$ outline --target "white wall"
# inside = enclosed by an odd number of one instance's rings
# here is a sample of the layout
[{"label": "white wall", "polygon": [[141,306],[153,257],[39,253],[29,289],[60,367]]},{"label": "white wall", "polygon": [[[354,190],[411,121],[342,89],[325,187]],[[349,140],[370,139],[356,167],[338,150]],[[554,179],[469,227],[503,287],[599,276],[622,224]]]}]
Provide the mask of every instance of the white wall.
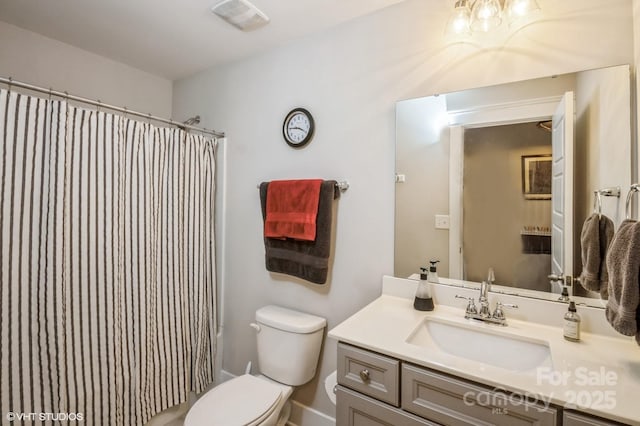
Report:
[{"label": "white wall", "polygon": [[[248,360],[256,361],[254,333],[248,325],[258,307],[274,302],[327,317],[331,328],[380,294],[381,275],[393,272],[394,186],[394,107],[397,100],[586,69],[634,62],[631,0],[539,0],[548,19],[525,28],[511,38],[484,41],[480,44],[448,45],[442,35],[451,2],[436,0],[408,0],[390,8],[242,61],[207,71],[174,84],[174,114],[181,117],[198,110],[204,125],[228,132],[228,174],[226,271],[224,369],[238,375]],[[336,240],[333,252],[332,273],[326,286],[316,286],[284,276],[268,274],[265,267],[257,184],[263,180],[306,177],[349,179],[351,187],[338,203]],[[317,135],[304,150],[293,150],[282,141],[281,126],[285,113],[297,106],[308,107],[317,121]],[[335,368],[335,342],[326,340],[318,378],[295,393],[296,400],[331,415],[334,409],[324,393],[321,380]]]},{"label": "white wall", "polygon": [[17,27],[0,21],[0,76],[6,77],[88,98],[163,117],[170,117],[172,108],[172,82],[167,80],[72,46]]}]

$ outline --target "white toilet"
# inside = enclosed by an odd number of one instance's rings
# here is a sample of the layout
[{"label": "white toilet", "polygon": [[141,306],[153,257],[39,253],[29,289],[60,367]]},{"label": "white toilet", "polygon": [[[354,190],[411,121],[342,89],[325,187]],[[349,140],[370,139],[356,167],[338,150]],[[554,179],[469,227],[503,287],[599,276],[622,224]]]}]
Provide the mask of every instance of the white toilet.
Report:
[{"label": "white toilet", "polygon": [[261,426],[285,425],[290,413],[289,399],[294,387],[307,383],[315,376],[326,320],[320,317],[272,305],[260,308],[256,312],[256,324],[250,324],[257,332],[257,347],[260,375],[256,376],[245,374],[223,383],[206,393],[198,400],[187,414],[184,426]]}]

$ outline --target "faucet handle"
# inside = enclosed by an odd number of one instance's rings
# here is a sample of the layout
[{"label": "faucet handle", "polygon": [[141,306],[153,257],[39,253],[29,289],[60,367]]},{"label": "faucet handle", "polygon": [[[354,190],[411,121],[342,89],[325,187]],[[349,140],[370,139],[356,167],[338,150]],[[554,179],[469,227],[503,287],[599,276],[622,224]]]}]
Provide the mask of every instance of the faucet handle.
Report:
[{"label": "faucet handle", "polygon": [[504,320],[505,318],[503,308],[508,308],[517,309],[519,305],[513,304],[508,304],[500,302],[497,302],[495,310],[493,314],[493,319]]},{"label": "faucet handle", "polygon": [[455,298],[468,300],[468,302],[465,313],[468,314],[477,314],[477,307],[476,307],[474,298],[457,295],[455,295]]}]

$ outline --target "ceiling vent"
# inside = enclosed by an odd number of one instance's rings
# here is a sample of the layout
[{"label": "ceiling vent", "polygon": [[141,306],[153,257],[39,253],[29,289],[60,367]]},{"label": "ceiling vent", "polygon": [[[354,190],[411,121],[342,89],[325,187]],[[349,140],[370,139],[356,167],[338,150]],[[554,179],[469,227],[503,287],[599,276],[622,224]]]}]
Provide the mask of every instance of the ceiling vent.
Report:
[{"label": "ceiling vent", "polygon": [[219,16],[230,24],[243,31],[252,31],[265,25],[269,22],[269,18],[254,5],[246,0],[223,0],[211,8],[212,12]]}]

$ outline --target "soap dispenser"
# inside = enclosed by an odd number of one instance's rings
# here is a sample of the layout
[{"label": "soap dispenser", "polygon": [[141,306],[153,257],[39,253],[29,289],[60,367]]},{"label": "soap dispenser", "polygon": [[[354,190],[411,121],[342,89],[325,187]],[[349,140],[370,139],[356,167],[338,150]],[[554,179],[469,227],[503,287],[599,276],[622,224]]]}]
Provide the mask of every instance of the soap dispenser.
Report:
[{"label": "soap dispenser", "polygon": [[432,311],[434,307],[433,299],[432,299],[429,285],[427,268],[421,268],[420,279],[415,296],[414,303],[414,309],[421,311]]},{"label": "soap dispenser", "polygon": [[570,301],[568,310],[564,317],[564,325],[563,330],[565,339],[571,341],[576,342],[580,341],[580,326],[581,318],[577,311],[574,301]]},{"label": "soap dispenser", "polygon": [[439,260],[430,260],[430,265],[428,276],[427,278],[428,282],[435,283],[439,283],[439,280],[436,267],[436,264],[440,262]]}]

